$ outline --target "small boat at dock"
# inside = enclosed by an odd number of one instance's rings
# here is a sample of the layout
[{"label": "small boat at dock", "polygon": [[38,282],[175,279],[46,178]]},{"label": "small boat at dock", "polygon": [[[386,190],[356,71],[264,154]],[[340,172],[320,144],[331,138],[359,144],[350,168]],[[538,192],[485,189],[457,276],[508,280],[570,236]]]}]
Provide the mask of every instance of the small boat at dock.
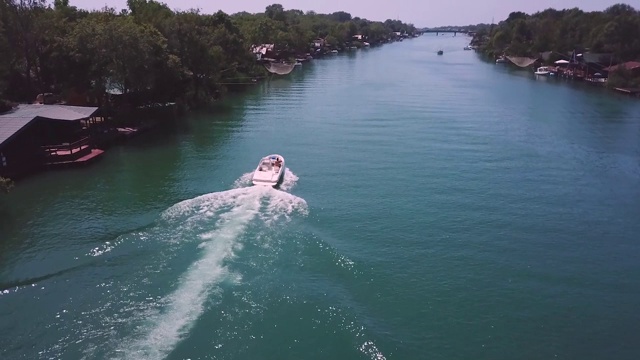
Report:
[{"label": "small boat at dock", "polygon": [[538,67],[534,73],[536,75],[540,75],[545,76],[550,74],[551,72],[548,67],[544,66],[540,67]]},{"label": "small boat at dock", "polygon": [[285,171],[285,159],[280,155],[276,154],[272,154],[261,159],[252,177],[252,182],[254,185],[267,186],[276,186],[283,180]]}]

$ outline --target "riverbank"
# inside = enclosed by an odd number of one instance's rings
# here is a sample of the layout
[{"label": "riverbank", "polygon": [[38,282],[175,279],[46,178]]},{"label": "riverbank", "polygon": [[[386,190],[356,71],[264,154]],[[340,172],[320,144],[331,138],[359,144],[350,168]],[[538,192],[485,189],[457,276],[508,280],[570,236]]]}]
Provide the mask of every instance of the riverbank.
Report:
[{"label": "riverbank", "polygon": [[561,10],[549,9],[533,14],[526,14],[522,12],[512,12],[507,19],[496,24],[484,25],[478,29],[471,42],[482,53],[495,59],[499,58],[518,59],[524,61],[512,61],[515,65],[527,67],[560,66],[561,74],[577,80],[585,80],[605,84],[611,88],[640,88],[640,75],[636,61],[640,60],[640,43],[634,42],[640,35],[640,12],[627,4],[616,4],[600,11],[585,12],[577,8]]},{"label": "riverbank", "polygon": [[[47,106],[52,109],[30,123],[22,125],[27,131],[15,127],[14,131],[23,133],[20,139],[13,139],[13,135],[0,140],[0,153],[7,154],[9,166],[0,167],[0,175],[16,180],[36,174],[41,171],[84,167],[100,159],[111,146],[122,144],[132,138],[172,122],[179,121],[182,116],[195,107],[179,103],[153,104],[131,107],[131,94],[117,94],[109,94],[104,99],[105,103],[103,107],[85,108],[67,105],[63,102],[55,102],[61,98],[50,94],[39,94],[37,105],[18,105],[13,111],[0,115],[0,122],[12,122],[16,112],[46,111]],[[288,76],[291,71],[298,67],[313,61],[314,57],[308,56],[299,64],[282,64],[273,59],[268,61],[264,58],[257,59],[256,63],[268,69],[272,63],[289,67],[285,73],[274,73],[254,79],[248,83],[229,83],[227,86],[230,92],[241,93],[253,86],[259,85],[262,81],[271,81],[274,77]],[[61,127],[56,124],[56,111],[87,111],[88,116],[74,118],[71,126]],[[55,136],[39,139],[37,134],[43,122],[48,122],[48,128],[56,127]],[[336,56],[339,52],[326,47],[317,50],[317,58]],[[416,37],[404,34],[397,37],[394,42]],[[345,52],[355,52],[361,49],[348,47]],[[222,101],[226,95],[220,93],[216,101]],[[196,109],[208,103],[195,105]],[[32,146],[37,141],[40,145]]]},{"label": "riverbank", "polygon": [[630,62],[609,66],[599,63],[582,60],[592,58],[591,53],[581,54],[572,60],[572,56],[568,55],[563,59],[553,62],[549,62],[549,56],[545,56],[546,61],[541,58],[502,56],[495,57],[479,52],[485,61],[496,64],[496,66],[509,67],[519,71],[528,72],[538,77],[546,77],[567,80],[578,83],[582,83],[608,90],[634,96],[639,95],[635,87],[640,77],[636,77],[640,68],[640,63]]},{"label": "riverbank", "polygon": [[[206,103],[223,95],[229,88],[228,84],[249,83],[265,74],[264,68],[255,61],[259,54],[279,60],[294,59],[298,56],[355,47],[366,44],[376,45],[417,33],[415,27],[397,20],[369,21],[341,11],[329,14],[288,10],[277,4],[268,6],[263,13],[250,14],[245,12],[229,15],[220,11],[214,14],[174,11],[158,1],[131,2],[128,11],[120,13],[108,8],[89,12],[61,2],[50,8],[41,2],[7,3],[7,20],[0,30],[0,45],[7,48],[8,54],[0,59],[0,97],[17,102],[33,101],[37,94],[51,93],[71,105],[103,106],[109,94],[126,98],[130,106],[136,107],[154,103],[174,102],[190,106]],[[19,35],[27,31],[19,25],[26,21],[38,29],[30,40]],[[42,43],[50,44],[44,50],[36,45]]]},{"label": "riverbank", "polygon": [[[72,115],[70,120],[52,115],[56,120],[69,121],[67,127],[48,122],[58,130],[48,133],[48,139],[34,138],[26,141],[51,150],[48,154],[81,156],[76,147],[84,151],[108,145],[115,139],[125,138],[157,124],[153,121],[141,124],[142,120],[157,116],[144,114],[151,108],[177,108],[180,113],[221,99],[229,92],[241,90],[273,75],[267,72],[263,60],[268,58],[275,67],[288,67],[285,72],[292,72],[296,56],[302,56],[302,61],[318,56],[401,40],[416,33],[415,27],[397,20],[371,21],[355,17],[345,11],[326,14],[288,10],[277,4],[268,6],[263,13],[251,14],[244,12],[231,15],[220,12],[214,14],[174,11],[161,2],[130,2],[128,11],[120,13],[108,8],[91,12],[71,6],[66,2],[58,2],[52,7],[40,2],[10,3],[4,5],[6,17],[0,27],[0,48],[6,49],[6,56],[0,58],[0,96],[16,103],[32,103],[35,98],[46,106],[60,105],[97,108],[100,114],[93,116],[105,121],[86,123],[87,117]],[[40,161],[48,156],[40,154],[20,155],[19,146],[14,144],[12,151],[24,159],[20,161],[9,160],[8,167],[16,167],[18,162]],[[17,125],[7,124],[7,136],[0,139],[0,150],[8,145],[2,144],[28,124],[14,121]],[[0,176],[11,172],[5,167],[1,167]],[[86,133],[91,133],[91,138],[85,143]]]}]

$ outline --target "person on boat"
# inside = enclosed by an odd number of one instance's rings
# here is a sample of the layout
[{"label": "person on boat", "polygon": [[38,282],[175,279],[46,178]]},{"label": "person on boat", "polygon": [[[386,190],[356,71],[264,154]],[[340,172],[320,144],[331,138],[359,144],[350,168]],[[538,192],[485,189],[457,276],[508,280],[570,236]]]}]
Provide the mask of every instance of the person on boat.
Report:
[{"label": "person on boat", "polygon": [[280,158],[277,158],[275,162],[275,166],[280,167],[282,163],[282,162]]}]

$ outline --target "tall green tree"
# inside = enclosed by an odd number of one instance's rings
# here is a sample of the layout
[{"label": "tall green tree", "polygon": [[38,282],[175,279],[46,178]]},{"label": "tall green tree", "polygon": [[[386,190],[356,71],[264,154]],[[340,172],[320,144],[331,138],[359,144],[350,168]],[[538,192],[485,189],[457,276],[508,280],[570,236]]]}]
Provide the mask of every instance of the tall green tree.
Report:
[{"label": "tall green tree", "polygon": [[154,26],[157,30],[163,27],[164,22],[172,17],[174,13],[166,4],[152,0],[127,0],[127,4],[130,15],[139,23],[143,23]]},{"label": "tall green tree", "polygon": [[4,54],[0,58],[0,99],[2,98],[1,94],[3,94],[6,89],[7,85],[6,79],[11,65],[11,59],[8,40],[5,32],[3,23],[0,17],[0,54]]},{"label": "tall green tree", "polygon": [[23,80],[18,82],[11,84],[12,92],[16,97],[31,98],[38,92],[34,77],[37,77],[39,72],[37,67],[36,50],[41,36],[39,22],[42,15],[46,10],[46,4],[44,0],[4,0],[2,7],[6,34],[9,45],[14,52],[12,71],[14,77]]},{"label": "tall green tree", "polygon": [[284,21],[287,19],[286,18],[283,6],[279,4],[273,4],[268,6],[267,6],[265,10],[265,15],[269,18],[276,21]]},{"label": "tall green tree", "polygon": [[70,36],[68,46],[80,69],[87,72],[85,83],[92,83],[94,88],[100,91],[115,87],[123,93],[134,91],[147,91],[154,86],[158,78],[164,76],[162,63],[168,61],[166,50],[166,39],[154,28],[145,24],[138,24],[130,17],[117,16],[112,13],[99,13],[88,17],[78,22]]}]

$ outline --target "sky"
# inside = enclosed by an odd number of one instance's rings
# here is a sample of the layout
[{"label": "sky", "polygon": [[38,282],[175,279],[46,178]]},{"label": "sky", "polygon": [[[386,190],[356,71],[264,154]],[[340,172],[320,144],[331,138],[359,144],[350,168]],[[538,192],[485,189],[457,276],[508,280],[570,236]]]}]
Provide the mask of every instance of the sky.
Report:
[{"label": "sky", "polygon": [[[254,12],[263,12],[266,6],[277,2],[286,9],[313,10],[319,13],[331,13],[337,11],[347,11],[353,16],[374,20],[398,19],[407,23],[412,23],[418,28],[451,25],[464,25],[482,23],[491,23],[493,18],[497,22],[506,19],[511,12],[516,11],[532,13],[549,8],[563,9],[577,7],[586,11],[600,11],[617,3],[626,3],[640,10],[640,0],[476,0],[340,0],[159,0],[173,9],[185,10],[197,8],[204,13],[213,13],[219,10],[231,14],[242,11]],[[86,9],[99,9],[106,6],[118,9],[126,8],[126,0],[70,0],[70,5]]]}]

